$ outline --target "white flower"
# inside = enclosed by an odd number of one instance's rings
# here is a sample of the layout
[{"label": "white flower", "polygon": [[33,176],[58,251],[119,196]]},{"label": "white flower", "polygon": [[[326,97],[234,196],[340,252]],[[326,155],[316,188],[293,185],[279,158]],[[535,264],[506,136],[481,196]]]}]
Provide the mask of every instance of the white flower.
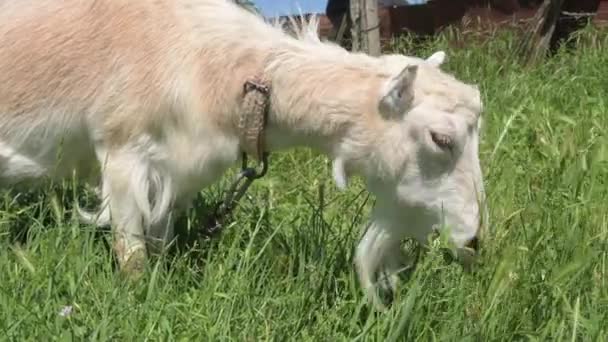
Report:
[{"label": "white flower", "polygon": [[71,314],[73,310],[73,306],[69,305],[65,306],[64,306],[59,313],[59,315],[63,317],[67,317]]}]

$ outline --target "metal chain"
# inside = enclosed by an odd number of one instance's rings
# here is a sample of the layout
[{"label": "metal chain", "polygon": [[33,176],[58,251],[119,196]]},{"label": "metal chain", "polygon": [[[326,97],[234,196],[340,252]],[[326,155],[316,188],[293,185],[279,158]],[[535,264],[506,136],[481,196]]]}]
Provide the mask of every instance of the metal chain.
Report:
[{"label": "metal chain", "polygon": [[204,230],[203,235],[210,237],[216,235],[224,228],[224,224],[227,218],[229,218],[232,212],[251,184],[256,180],[264,176],[268,169],[268,153],[264,153],[260,164],[262,169],[258,172],[257,168],[247,166],[247,155],[243,153],[241,171],[239,172],[229,188],[224,199],[216,204],[213,213],[209,218]]},{"label": "metal chain", "polygon": [[[241,148],[243,148],[241,170],[231,184],[223,200],[217,203],[212,214],[208,219],[204,228],[203,234],[209,237],[218,234],[224,227],[224,223],[252,183],[266,174],[268,169],[268,154],[265,150],[264,131],[269,102],[268,98],[270,90],[266,80],[262,77],[255,77],[244,82],[244,90],[245,96],[243,102],[243,112],[239,121],[239,129],[243,135],[241,137]],[[259,160],[260,172],[254,167],[248,167],[248,151],[253,154]]]}]

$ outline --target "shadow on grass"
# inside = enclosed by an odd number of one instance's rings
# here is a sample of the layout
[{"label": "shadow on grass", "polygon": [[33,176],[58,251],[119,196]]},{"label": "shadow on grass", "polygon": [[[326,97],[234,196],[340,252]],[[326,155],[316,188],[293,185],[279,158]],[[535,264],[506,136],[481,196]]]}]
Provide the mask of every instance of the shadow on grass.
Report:
[{"label": "shadow on grass", "polygon": [[[92,232],[93,242],[102,244],[104,250],[112,256],[114,270],[119,269],[111,244],[111,227],[97,227],[78,222],[75,205],[76,201],[81,208],[88,210],[98,207],[99,201],[95,195],[84,186],[67,183],[50,185],[35,189],[25,189],[21,187],[3,190],[0,195],[3,200],[0,206],[0,224],[6,240],[9,244],[28,245],[36,235],[68,224],[77,225],[79,229]],[[168,269],[171,258],[187,255],[194,260],[199,260],[205,257],[205,247],[219,238],[219,234],[210,238],[205,236],[203,226],[207,218],[212,214],[215,202],[210,200],[206,201],[200,194],[194,202],[191,210],[187,213],[183,213],[175,220],[175,240],[164,254],[170,258],[164,258]],[[152,260],[158,260],[157,256],[152,256]]]}]

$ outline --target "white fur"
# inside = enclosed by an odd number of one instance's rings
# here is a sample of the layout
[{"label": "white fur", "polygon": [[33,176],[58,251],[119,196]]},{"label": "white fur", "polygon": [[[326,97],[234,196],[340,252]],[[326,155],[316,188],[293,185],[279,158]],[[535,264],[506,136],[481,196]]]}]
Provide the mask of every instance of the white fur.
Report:
[{"label": "white fur", "polygon": [[[74,0],[5,1],[0,8],[0,185],[9,186],[46,177],[64,177],[77,170],[79,177],[100,177],[101,208],[94,214],[78,209],[84,222],[111,225],[116,237],[114,247],[122,269],[134,271],[145,256],[147,237],[160,249],[172,239],[175,213],[188,207],[197,191],[218,181],[227,168],[239,160],[237,124],[244,79],[263,73],[270,78],[272,90],[266,142],[272,152],[302,146],[318,149],[333,160],[332,174],[339,188],[347,188],[349,175],[361,175],[377,199],[368,230],[358,246],[355,261],[361,283],[377,307],[383,308],[376,294],[377,273],[389,273],[391,291],[403,264],[398,242],[409,236],[423,243],[436,226],[445,223],[451,226],[451,239],[459,249],[478,234],[480,207],[476,197],[483,197],[483,183],[477,151],[481,105],[478,88],[463,83],[438,69],[446,55],[440,51],[425,59],[400,55],[387,55],[376,58],[360,53],[351,53],[334,44],[319,40],[317,18],[296,28],[295,38],[226,0],[162,0],[151,2],[97,0],[94,5]],[[443,134],[456,142],[452,150],[442,150],[431,138],[430,132]]]},{"label": "white fur", "polygon": [[332,174],[337,187],[341,190],[345,190],[347,187],[347,177],[346,172],[344,166],[344,161],[343,159],[338,157],[339,158],[334,159],[333,163],[332,164]]}]

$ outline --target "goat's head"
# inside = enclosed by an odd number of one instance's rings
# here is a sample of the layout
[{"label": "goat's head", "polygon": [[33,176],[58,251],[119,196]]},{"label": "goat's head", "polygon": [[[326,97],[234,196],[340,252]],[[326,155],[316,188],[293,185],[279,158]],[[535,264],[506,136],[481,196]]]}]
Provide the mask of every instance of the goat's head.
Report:
[{"label": "goat's head", "polygon": [[356,261],[361,281],[368,290],[375,289],[376,272],[393,268],[398,241],[410,236],[423,244],[436,232],[447,232],[448,241],[454,246],[460,262],[467,267],[476,253],[477,241],[486,211],[483,180],[478,153],[482,105],[478,87],[462,83],[439,69],[445,56],[443,52],[437,52],[426,60],[410,57],[395,55],[380,57],[381,66],[393,76],[387,78],[377,97],[377,103],[373,128],[358,128],[366,135],[365,152],[352,159],[337,157],[334,166],[334,177],[339,185],[344,186],[351,164],[364,177],[368,188],[375,196],[377,201],[372,215],[371,224],[357,251]]}]

